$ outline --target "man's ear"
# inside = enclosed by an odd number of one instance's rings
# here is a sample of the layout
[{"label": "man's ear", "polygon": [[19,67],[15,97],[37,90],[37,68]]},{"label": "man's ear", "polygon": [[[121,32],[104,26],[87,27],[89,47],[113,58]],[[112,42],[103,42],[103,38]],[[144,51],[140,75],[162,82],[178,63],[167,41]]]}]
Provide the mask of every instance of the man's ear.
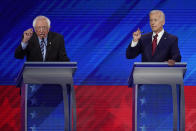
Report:
[{"label": "man's ear", "polygon": [[162,26],[164,26],[165,22],[166,21],[162,21]]}]

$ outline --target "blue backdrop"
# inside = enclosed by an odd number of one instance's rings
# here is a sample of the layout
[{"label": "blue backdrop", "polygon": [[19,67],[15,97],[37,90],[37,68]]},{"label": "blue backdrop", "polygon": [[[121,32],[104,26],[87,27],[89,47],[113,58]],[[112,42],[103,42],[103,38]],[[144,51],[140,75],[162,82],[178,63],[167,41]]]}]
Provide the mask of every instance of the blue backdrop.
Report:
[{"label": "blue backdrop", "polygon": [[126,48],[132,39],[132,32],[136,30],[138,27],[146,33],[150,31],[148,13],[153,9],[160,9],[164,11],[166,15],[166,22],[164,29],[168,32],[179,37],[179,46],[182,57],[182,62],[188,62],[188,69],[185,78],[185,85],[196,85],[196,47],[195,43],[196,39],[195,35],[196,33],[196,1],[192,0],[145,0],[60,0],[36,0],[32,1],[14,0],[1,0],[0,9],[0,24],[1,28],[0,33],[0,85],[11,85],[16,83],[14,81],[24,62],[24,60],[18,60],[14,58],[14,51],[20,42],[23,31],[32,27],[32,20],[38,15],[45,15],[51,19],[51,30],[64,35],[66,50],[71,60],[78,62],[78,69],[74,77],[76,85],[127,85],[127,80],[130,73],[133,62],[141,60],[140,55],[137,59],[131,60],[126,59],[125,54]]}]

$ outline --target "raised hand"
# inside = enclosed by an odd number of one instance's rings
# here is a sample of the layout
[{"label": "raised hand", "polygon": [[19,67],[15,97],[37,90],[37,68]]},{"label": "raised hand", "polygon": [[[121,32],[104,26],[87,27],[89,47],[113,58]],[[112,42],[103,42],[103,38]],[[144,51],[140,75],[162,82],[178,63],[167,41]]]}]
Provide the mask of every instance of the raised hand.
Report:
[{"label": "raised hand", "polygon": [[31,38],[33,34],[33,30],[34,29],[31,28],[27,29],[25,32],[24,30],[23,36],[24,36],[22,41],[23,43],[27,43],[30,38]]},{"label": "raised hand", "polygon": [[141,32],[139,28],[138,27],[137,32],[136,30],[133,34],[133,40],[134,42],[138,42],[138,41],[141,37]]}]

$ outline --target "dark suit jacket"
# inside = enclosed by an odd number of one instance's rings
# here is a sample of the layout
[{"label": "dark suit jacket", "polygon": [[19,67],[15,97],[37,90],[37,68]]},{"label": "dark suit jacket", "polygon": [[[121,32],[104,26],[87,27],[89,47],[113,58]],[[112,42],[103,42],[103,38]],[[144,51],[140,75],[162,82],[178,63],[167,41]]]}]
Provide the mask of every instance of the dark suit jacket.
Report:
[{"label": "dark suit jacket", "polygon": [[[57,33],[51,32],[48,33],[47,43],[46,54],[45,61],[69,61],[69,59],[66,54],[64,43],[64,40],[63,36]],[[26,56],[26,60],[29,61],[43,61],[43,59],[41,51],[39,42],[38,37],[35,32],[34,32],[32,36],[28,42],[27,48],[24,51],[22,48],[21,44],[16,48],[15,53],[15,58],[22,59]]]},{"label": "dark suit jacket", "polygon": [[152,32],[145,34],[141,36],[140,40],[139,40],[137,45],[135,47],[131,47],[130,43],[128,47],[126,50],[126,56],[128,59],[132,59],[136,57],[141,53],[142,57],[142,62],[162,62],[167,61],[170,59],[177,61],[175,62],[179,62],[181,61],[181,57],[180,52],[178,46],[178,39],[177,37],[170,34],[166,32],[164,32],[164,33],[158,44],[158,45],[153,56],[152,55]]}]

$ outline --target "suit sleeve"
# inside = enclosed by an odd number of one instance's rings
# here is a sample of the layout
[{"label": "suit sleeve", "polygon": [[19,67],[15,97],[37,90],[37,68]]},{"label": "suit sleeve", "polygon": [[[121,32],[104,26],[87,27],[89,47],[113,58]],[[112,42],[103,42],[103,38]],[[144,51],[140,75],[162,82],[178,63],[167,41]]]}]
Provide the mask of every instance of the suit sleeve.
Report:
[{"label": "suit sleeve", "polygon": [[181,56],[180,51],[178,47],[178,39],[177,36],[172,44],[170,54],[171,52],[171,59],[177,61],[175,62],[180,62],[181,60]]},{"label": "suit sleeve", "polygon": [[59,61],[70,61],[70,60],[67,55],[65,48],[65,44],[63,36],[61,36],[60,39],[60,46],[58,54]]},{"label": "suit sleeve", "polygon": [[129,44],[126,50],[126,58],[129,59],[133,59],[137,57],[141,52],[142,43],[141,39],[140,39],[135,47],[131,47],[131,44]]},{"label": "suit sleeve", "polygon": [[15,58],[19,59],[23,59],[24,57],[27,53],[26,52],[26,48],[24,51],[22,48],[21,42],[15,50]]}]

